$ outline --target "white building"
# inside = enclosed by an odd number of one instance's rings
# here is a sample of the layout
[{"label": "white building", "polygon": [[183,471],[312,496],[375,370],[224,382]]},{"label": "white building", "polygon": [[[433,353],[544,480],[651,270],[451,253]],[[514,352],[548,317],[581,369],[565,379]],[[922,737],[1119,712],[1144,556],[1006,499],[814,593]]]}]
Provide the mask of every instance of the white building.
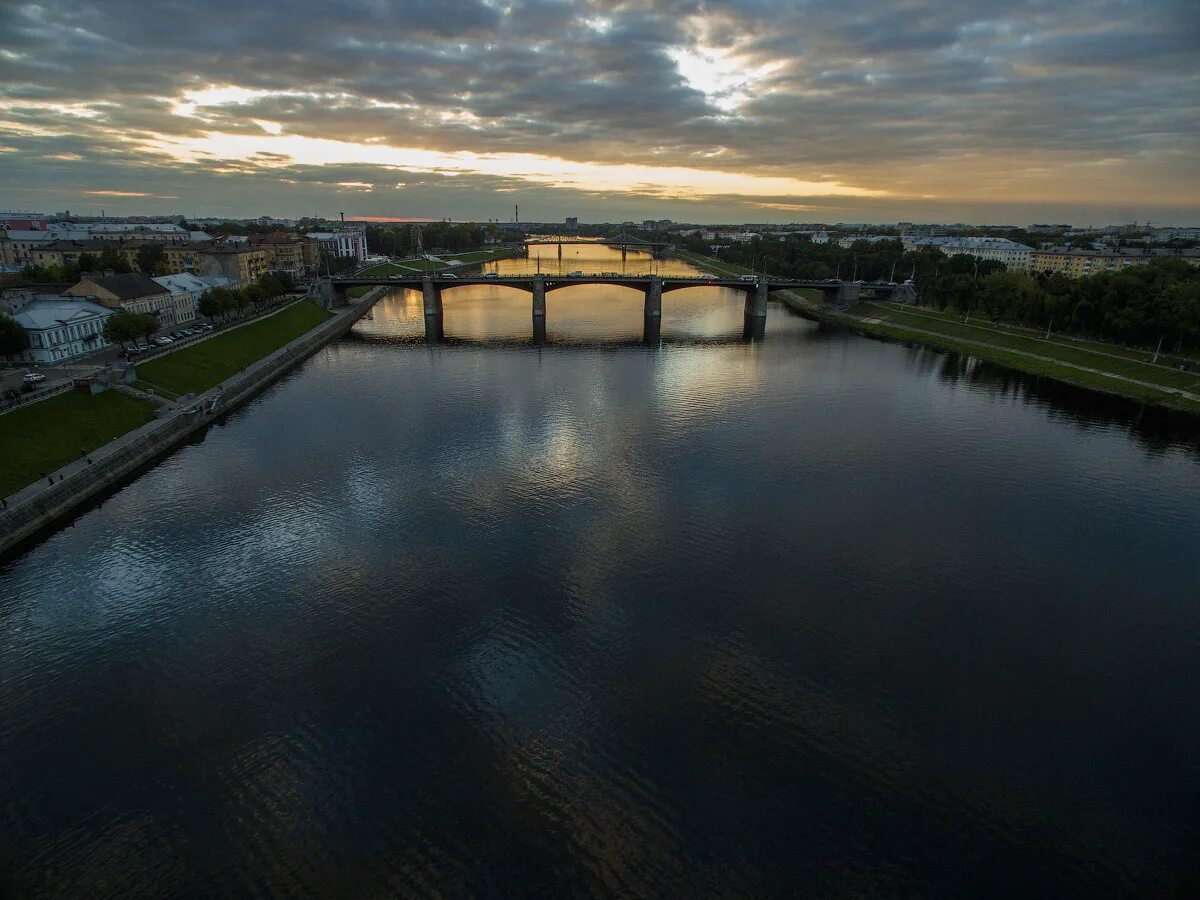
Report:
[{"label": "white building", "polygon": [[1005,238],[993,237],[963,237],[951,236],[915,237],[906,235],[901,239],[905,250],[915,250],[923,248],[935,248],[949,256],[961,254],[969,255],[981,260],[990,260],[1003,263],[1010,272],[1029,272],[1031,268],[1031,258],[1032,248]]},{"label": "white building", "polygon": [[240,287],[240,280],[231,276],[221,275],[199,275],[195,277],[205,285],[204,292],[213,288],[220,287],[235,290]]},{"label": "white building", "polygon": [[[876,243],[897,240],[897,237],[889,235],[873,235],[869,234],[863,235],[860,234],[841,237],[837,239],[839,247],[845,249],[851,248],[856,242]],[[826,243],[828,240],[828,236],[826,236]]]},{"label": "white building", "polygon": [[361,262],[367,259],[367,246],[365,230],[346,230],[335,232],[313,232],[306,235],[310,240],[316,241],[322,251],[336,257],[351,257]]},{"label": "white building", "polygon": [[28,303],[12,316],[28,333],[30,346],[15,359],[22,362],[50,363],[65,360],[107,345],[103,333],[104,321],[116,311],[88,301],[56,297],[43,297]]},{"label": "white building", "polygon": [[160,313],[160,318],[164,319],[164,324],[176,325],[191,321],[197,316],[200,299],[212,287],[198,276],[186,272],[156,277],[152,280],[170,292],[170,308],[174,321],[167,324],[164,314]]}]

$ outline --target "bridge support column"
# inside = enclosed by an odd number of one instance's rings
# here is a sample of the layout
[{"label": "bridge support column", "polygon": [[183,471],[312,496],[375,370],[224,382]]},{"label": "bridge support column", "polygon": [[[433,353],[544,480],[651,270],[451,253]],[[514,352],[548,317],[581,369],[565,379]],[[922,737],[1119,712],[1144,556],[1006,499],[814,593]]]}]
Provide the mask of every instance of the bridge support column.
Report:
[{"label": "bridge support column", "polygon": [[841,309],[845,309],[858,303],[860,298],[861,288],[857,283],[849,282],[842,282],[839,286],[834,301],[834,305]]},{"label": "bridge support column", "polygon": [[439,342],[444,338],[443,324],[443,307],[440,286],[435,285],[431,277],[423,277],[422,282],[422,288],[426,341],[431,342]]},{"label": "bridge support column", "polygon": [[748,316],[765,317],[767,314],[768,284],[765,278],[759,278],[753,289],[746,290],[745,314]]},{"label": "bridge support column", "polygon": [[546,295],[544,279],[539,275],[533,280],[532,303],[532,313],[534,340],[535,343],[544,343],[546,334]]},{"label": "bridge support column", "polygon": [[747,289],[744,314],[744,324],[743,339],[747,341],[759,341],[764,338],[768,296],[769,292],[767,279],[759,278],[753,289]]},{"label": "bridge support column", "polygon": [[662,278],[657,276],[652,276],[649,285],[645,290],[644,327],[643,341],[648,345],[658,345],[661,335],[662,293]]}]

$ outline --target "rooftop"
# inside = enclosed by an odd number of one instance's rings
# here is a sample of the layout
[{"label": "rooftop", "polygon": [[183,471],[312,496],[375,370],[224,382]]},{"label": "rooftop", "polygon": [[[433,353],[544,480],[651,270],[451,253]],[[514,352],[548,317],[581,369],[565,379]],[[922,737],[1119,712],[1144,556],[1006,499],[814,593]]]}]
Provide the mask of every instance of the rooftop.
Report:
[{"label": "rooftop", "polygon": [[81,279],[80,283],[89,282],[113,294],[120,300],[131,300],[163,293],[168,293],[166,289],[148,276],[138,273],[125,273],[106,276],[91,276]]},{"label": "rooftop", "polygon": [[26,329],[37,330],[52,328],[77,319],[89,319],[99,315],[110,315],[112,310],[83,299],[72,300],[63,298],[40,298],[33,301],[14,314],[13,318]]}]

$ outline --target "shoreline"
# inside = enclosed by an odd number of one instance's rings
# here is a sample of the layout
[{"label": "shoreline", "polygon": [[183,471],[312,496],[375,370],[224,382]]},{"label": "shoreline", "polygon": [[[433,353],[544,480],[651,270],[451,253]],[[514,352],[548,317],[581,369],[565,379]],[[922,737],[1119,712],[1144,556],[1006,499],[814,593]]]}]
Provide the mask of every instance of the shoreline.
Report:
[{"label": "shoreline", "polygon": [[[937,349],[962,353],[1028,374],[1046,376],[1074,386],[1178,411],[1200,414],[1200,378],[1195,390],[1185,390],[1131,377],[1107,370],[1100,365],[1088,366],[1033,351],[912,326],[886,320],[887,307],[882,304],[883,317],[867,316],[831,309],[795,291],[775,291],[772,296],[796,312],[807,317],[848,327],[860,334],[890,340],[922,344]],[[751,270],[685,251],[678,251],[676,255],[685,262],[711,268],[719,274],[745,274]],[[1107,356],[1125,362],[1119,357],[1098,351],[1087,351],[1095,354],[1098,365]],[[1027,338],[1035,346],[1035,338]]]},{"label": "shoreline", "polygon": [[779,291],[772,295],[798,314],[820,321],[843,325],[860,334],[889,340],[921,344],[941,350],[962,353],[1028,374],[1046,376],[1074,386],[1194,414],[1200,414],[1200,394],[1127,377],[1095,367],[1088,367],[1028,351],[912,327],[878,318],[824,308],[820,304],[793,291]]},{"label": "shoreline", "polygon": [[145,470],[211,423],[238,408],[319,350],[343,335],[373,306],[388,288],[381,286],[337,311],[333,316],[168,414],[119,436],[88,455],[88,460],[77,460],[51,473],[59,479],[52,486],[41,479],[10,495],[7,508],[0,511],[0,556],[5,556],[75,514],[109,488]]}]

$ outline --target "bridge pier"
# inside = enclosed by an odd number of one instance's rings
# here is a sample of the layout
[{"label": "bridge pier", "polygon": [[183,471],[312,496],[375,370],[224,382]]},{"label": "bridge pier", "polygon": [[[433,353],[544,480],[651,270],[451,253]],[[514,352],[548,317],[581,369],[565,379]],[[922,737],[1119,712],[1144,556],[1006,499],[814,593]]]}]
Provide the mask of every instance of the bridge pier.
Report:
[{"label": "bridge pier", "polygon": [[769,290],[767,279],[759,277],[753,288],[747,288],[744,315],[743,341],[760,341],[764,338]]},{"label": "bridge pier", "polygon": [[426,342],[439,342],[444,338],[443,317],[443,306],[440,287],[434,283],[431,277],[426,276],[422,280],[422,289]]},{"label": "bridge pier", "polygon": [[649,284],[645,291],[644,322],[643,342],[650,346],[656,345],[660,342],[661,330],[662,298],[662,278],[657,276],[652,276]]},{"label": "bridge pier", "polygon": [[546,334],[546,294],[544,278],[539,275],[533,279],[532,300],[532,315],[534,339],[535,343],[544,343]]},{"label": "bridge pier", "polygon": [[834,302],[834,305],[840,309],[845,309],[851,307],[859,302],[861,290],[859,284],[852,282],[843,282],[839,284]]}]

